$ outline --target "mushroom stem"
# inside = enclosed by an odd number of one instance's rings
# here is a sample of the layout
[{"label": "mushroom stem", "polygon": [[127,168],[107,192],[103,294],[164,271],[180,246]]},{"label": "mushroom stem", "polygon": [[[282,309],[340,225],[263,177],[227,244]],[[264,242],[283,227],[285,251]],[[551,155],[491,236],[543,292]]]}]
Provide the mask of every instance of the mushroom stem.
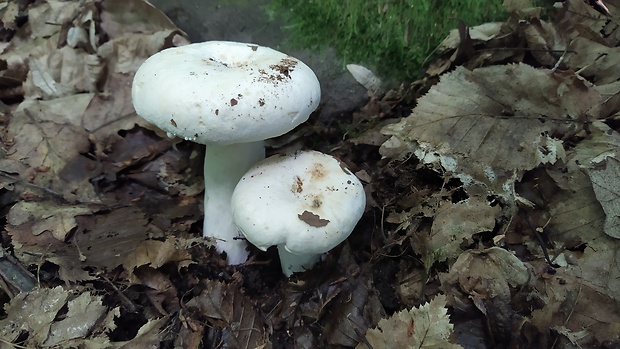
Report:
[{"label": "mushroom stem", "polygon": [[290,277],[293,273],[297,272],[301,272],[312,268],[320,258],[321,254],[294,254],[290,252],[285,248],[284,243],[277,246],[280,259],[281,265],[282,270],[286,277]]},{"label": "mushroom stem", "polygon": [[216,248],[218,252],[226,252],[228,264],[233,265],[240,264],[246,261],[248,256],[247,243],[239,233],[237,228],[233,223],[231,207],[231,197],[237,183],[246,171],[257,162],[265,158],[264,141],[241,143],[222,146],[210,144],[206,147],[204,166],[205,195],[204,200],[204,214],[203,237],[216,238]]}]

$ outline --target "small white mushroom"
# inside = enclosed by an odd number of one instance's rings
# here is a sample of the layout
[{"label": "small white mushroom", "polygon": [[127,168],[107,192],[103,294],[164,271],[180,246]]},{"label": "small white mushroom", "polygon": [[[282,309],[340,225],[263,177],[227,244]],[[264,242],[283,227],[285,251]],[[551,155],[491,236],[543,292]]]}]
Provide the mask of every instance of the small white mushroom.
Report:
[{"label": "small white mushroom", "polygon": [[363,186],[354,174],[340,161],[331,156],[315,151],[305,151],[286,155],[275,155],[254,165],[239,181],[232,196],[232,209],[234,222],[247,240],[263,251],[272,246],[277,246],[284,274],[289,276],[293,273],[309,269],[317,262],[321,255],[335,247],[349,236],[364,212],[366,200]]},{"label": "small white mushroom", "polygon": [[237,182],[249,167],[265,157],[263,140],[284,134],[305,121],[320,102],[320,85],[315,75],[309,67],[295,58],[269,48],[251,44],[231,42],[212,41],[167,49],[156,54],[145,61],[136,73],[132,87],[132,101],[137,114],[168,133],[207,146],[204,165],[205,189],[205,214],[203,236],[216,238],[218,251],[227,253],[228,264],[239,264],[247,260],[246,242],[236,238],[238,233],[233,223],[230,208],[230,198]]}]

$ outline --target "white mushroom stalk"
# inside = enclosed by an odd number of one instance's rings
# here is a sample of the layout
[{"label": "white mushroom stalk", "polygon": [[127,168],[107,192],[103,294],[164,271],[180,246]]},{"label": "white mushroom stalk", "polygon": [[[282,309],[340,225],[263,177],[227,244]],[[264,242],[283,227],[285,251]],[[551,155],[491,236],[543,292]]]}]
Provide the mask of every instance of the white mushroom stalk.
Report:
[{"label": "white mushroom stalk", "polygon": [[[229,264],[241,264],[247,260],[248,253],[246,249],[247,244],[242,236],[238,236],[238,231],[232,220],[231,199],[235,186],[247,169],[257,162],[265,158],[264,141],[219,146],[210,144],[205,150],[204,171],[205,190],[203,236],[215,238],[218,251],[227,253],[227,260]],[[204,235],[207,231],[209,235]]]},{"label": "white mushroom stalk", "polygon": [[160,52],[147,59],[138,70],[134,78],[132,88],[132,100],[137,114],[168,133],[207,146],[205,157],[205,212],[203,236],[215,238],[218,252],[226,252],[229,264],[241,264],[247,259],[247,244],[239,234],[233,223],[230,208],[230,200],[235,184],[252,164],[264,158],[263,140],[284,134],[305,121],[320,102],[320,85],[312,70],[299,60],[269,48],[251,44],[230,42],[212,41],[171,48]]},{"label": "white mushroom stalk", "polygon": [[305,151],[287,155],[276,155],[261,161],[250,168],[238,183],[232,196],[232,203],[233,220],[245,237],[258,248],[264,251],[271,246],[277,246],[283,272],[286,276],[309,269],[318,261],[321,255],[336,246],[348,237],[363,214],[366,202],[365,192],[361,183],[340,161],[331,156],[315,151]]}]

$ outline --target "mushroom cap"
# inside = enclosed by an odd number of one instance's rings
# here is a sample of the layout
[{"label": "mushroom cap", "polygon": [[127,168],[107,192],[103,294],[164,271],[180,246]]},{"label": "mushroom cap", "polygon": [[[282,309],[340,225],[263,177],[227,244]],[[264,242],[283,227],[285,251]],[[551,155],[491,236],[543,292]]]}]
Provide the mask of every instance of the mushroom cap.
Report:
[{"label": "mushroom cap", "polygon": [[285,244],[285,249],[294,254],[320,254],[330,250],[348,237],[363,214],[366,202],[364,189],[357,177],[348,170],[342,162],[329,155],[314,151],[304,151],[286,155],[275,155],[255,164],[239,181],[232,196],[232,209],[234,222],[247,239],[259,249],[264,250],[271,246]]},{"label": "mushroom cap", "polygon": [[221,41],[210,41],[166,49],[148,58],[136,72],[132,86],[132,101],[138,115],[170,134],[199,143],[229,144],[259,141],[284,134],[305,121],[318,106],[320,99],[320,85],[315,75],[309,67],[299,60],[270,48],[252,44]]}]

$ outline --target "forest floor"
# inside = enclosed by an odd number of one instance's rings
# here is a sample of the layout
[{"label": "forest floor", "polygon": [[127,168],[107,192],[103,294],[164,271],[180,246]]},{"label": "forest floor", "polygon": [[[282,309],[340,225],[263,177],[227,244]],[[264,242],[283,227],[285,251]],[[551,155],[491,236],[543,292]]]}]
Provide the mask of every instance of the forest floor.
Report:
[{"label": "forest floor", "polygon": [[[319,118],[320,110],[296,130],[269,142],[269,155],[310,148],[339,157],[359,178],[367,191],[367,209],[351,236],[312,269],[285,279],[275,250],[253,250],[247,263],[231,267],[202,236],[202,146],[160,137],[137,116],[131,104],[131,80],[143,60],[165,48],[189,43],[185,33],[160,11],[140,0],[11,1],[1,5],[0,56],[0,226],[3,248],[0,258],[0,302],[4,305],[0,325],[0,348],[613,348],[620,348],[620,118],[620,1],[605,1],[609,14],[580,0],[563,1],[549,20],[540,18],[538,10],[527,6],[528,1],[508,1],[509,21],[453,30],[440,47],[423,80],[371,95],[363,107],[334,119]],[[356,76],[363,83],[373,76]]]}]

